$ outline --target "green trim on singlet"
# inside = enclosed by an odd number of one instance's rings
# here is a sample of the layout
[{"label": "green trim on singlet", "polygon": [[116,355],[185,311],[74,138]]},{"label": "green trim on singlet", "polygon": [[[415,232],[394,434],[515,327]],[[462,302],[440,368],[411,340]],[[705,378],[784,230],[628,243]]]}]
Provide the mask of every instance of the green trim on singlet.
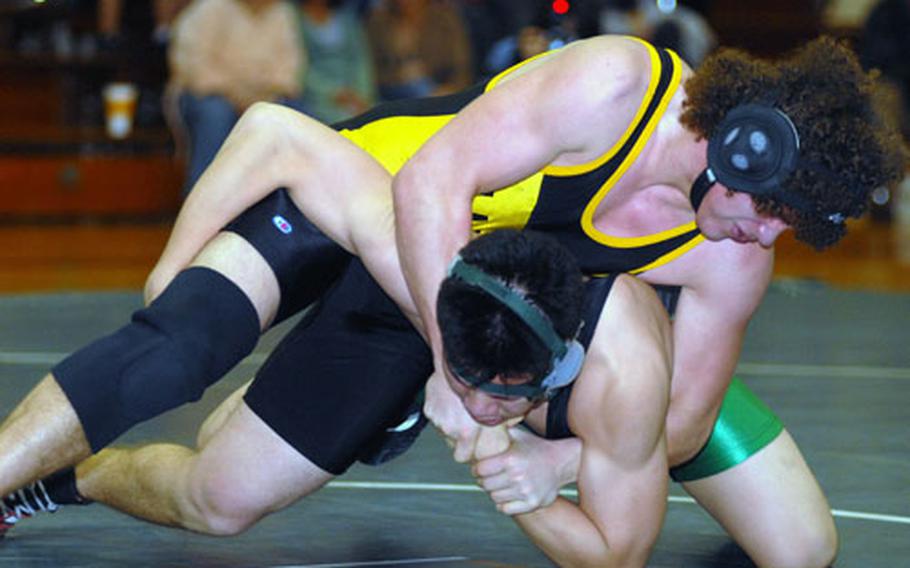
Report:
[{"label": "green trim on singlet", "polygon": [[671,477],[678,482],[694,481],[719,473],[743,462],[773,441],[783,431],[783,424],[770,408],[766,405],[740,380],[734,377],[725,396],[713,431],[707,443],[697,455],[687,462],[670,470]]}]

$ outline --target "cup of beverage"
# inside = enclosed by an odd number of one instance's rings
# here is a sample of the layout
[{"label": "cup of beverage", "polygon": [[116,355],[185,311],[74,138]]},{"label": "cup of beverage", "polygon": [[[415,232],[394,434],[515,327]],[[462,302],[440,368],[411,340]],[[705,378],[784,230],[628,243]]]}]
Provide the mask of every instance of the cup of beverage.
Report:
[{"label": "cup of beverage", "polygon": [[107,133],[111,138],[118,139],[126,138],[132,133],[138,94],[138,89],[134,84],[121,82],[108,83],[103,90],[103,97],[105,109],[106,129]]}]

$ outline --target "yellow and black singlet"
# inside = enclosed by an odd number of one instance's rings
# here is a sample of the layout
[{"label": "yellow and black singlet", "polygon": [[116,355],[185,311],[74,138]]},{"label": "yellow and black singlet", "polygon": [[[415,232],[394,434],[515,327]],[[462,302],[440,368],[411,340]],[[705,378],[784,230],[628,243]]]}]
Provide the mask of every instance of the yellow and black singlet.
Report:
[{"label": "yellow and black singlet", "polygon": [[[617,237],[606,234],[594,227],[593,218],[597,207],[638,157],[662,117],[680,82],[681,64],[675,53],[643,43],[650,51],[651,73],[649,87],[632,122],[614,146],[597,159],[585,164],[572,166],[549,166],[527,178],[505,188],[476,196],[472,206],[474,231],[481,233],[503,228],[532,229],[546,232],[557,239],[573,253],[585,274],[600,275],[616,272],[638,273],[664,264],[680,256],[704,240],[693,222],[654,234],[634,237]],[[418,148],[465,106],[484,92],[495,87],[500,79],[525,63],[520,63],[483,84],[454,95],[425,99],[398,101],[378,106],[365,114],[334,126],[343,135],[368,152],[394,174]]]}]

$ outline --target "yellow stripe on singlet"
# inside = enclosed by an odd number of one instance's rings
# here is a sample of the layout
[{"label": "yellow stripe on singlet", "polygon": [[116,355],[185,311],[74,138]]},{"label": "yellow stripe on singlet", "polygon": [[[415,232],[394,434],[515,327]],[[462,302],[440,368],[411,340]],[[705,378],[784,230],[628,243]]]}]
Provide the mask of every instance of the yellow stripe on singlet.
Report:
[{"label": "yellow stripe on singlet", "polygon": [[[588,237],[601,244],[616,248],[631,248],[645,246],[678,236],[696,228],[694,221],[684,225],[649,235],[634,237],[618,237],[605,234],[594,227],[593,218],[597,207],[613,187],[638,157],[647,143],[657,126],[679,85],[681,76],[681,62],[676,54],[668,50],[673,63],[673,69],[670,82],[655,111],[648,120],[641,134],[626,157],[601,187],[585,208],[581,220],[582,228]],[[652,69],[651,81],[635,121],[631,124],[627,133],[620,142],[625,143],[628,139],[628,135],[638,122],[655,91],[660,78],[661,64],[657,50],[649,44],[642,42],[649,50]],[[697,244],[690,243],[686,246],[675,250],[636,272],[662,264],[690,249]],[[692,240],[700,242],[700,237]]]},{"label": "yellow stripe on singlet", "polygon": [[[591,161],[581,164],[561,166],[557,165],[548,165],[542,170],[545,175],[557,177],[566,177],[584,174],[598,168],[614,157],[627,142],[642,119],[652,98],[658,86],[661,72],[659,56],[655,48],[643,40],[633,36],[623,36],[623,37],[637,42],[648,48],[651,61],[651,76],[646,93],[633,119],[623,134],[612,147],[599,157]],[[674,85],[667,91],[675,91]]]},{"label": "yellow stripe on singlet", "polygon": [[[639,268],[628,271],[631,274],[638,274],[670,262],[675,259],[681,256],[692,249],[699,244],[705,241],[705,237],[701,234],[699,234],[687,242],[683,245],[676,248],[652,262]],[[685,225],[686,228],[695,229],[695,222]]]},{"label": "yellow stripe on singlet", "polygon": [[547,51],[530,57],[502,71],[489,80],[484,89],[485,93],[496,87],[501,80],[508,75],[532,62],[553,54],[559,51],[559,49]]}]

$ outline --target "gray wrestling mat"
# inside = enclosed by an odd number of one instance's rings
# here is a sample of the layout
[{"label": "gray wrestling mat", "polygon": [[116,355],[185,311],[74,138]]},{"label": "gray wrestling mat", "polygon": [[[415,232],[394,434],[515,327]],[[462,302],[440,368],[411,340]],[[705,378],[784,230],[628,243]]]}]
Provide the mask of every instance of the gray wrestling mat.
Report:
[{"label": "gray wrestling mat", "polygon": [[[103,567],[108,566],[251,567],[420,566],[435,567],[500,566],[542,567],[551,565],[509,520],[496,512],[485,495],[477,491],[466,467],[453,463],[443,442],[429,428],[409,454],[381,468],[355,467],[338,482],[237,537],[213,538],[148,525],[98,506],[68,508],[24,522],[0,542],[0,567]],[[910,341],[910,296],[836,291],[811,282],[776,282],[751,326],[738,374],[777,411],[801,447],[834,508],[841,539],[840,568],[907,567],[910,554]],[[67,352],[122,324],[141,299],[134,293],[0,296],[0,413],[4,414]],[[649,567],[735,567],[752,565],[721,529],[674,485],[665,525]],[[252,373],[279,336],[280,329],[265,336],[256,353],[209,391],[200,403],[170,413],[135,429],[120,440],[123,444],[162,439],[190,443],[203,417],[226,395]]]}]

